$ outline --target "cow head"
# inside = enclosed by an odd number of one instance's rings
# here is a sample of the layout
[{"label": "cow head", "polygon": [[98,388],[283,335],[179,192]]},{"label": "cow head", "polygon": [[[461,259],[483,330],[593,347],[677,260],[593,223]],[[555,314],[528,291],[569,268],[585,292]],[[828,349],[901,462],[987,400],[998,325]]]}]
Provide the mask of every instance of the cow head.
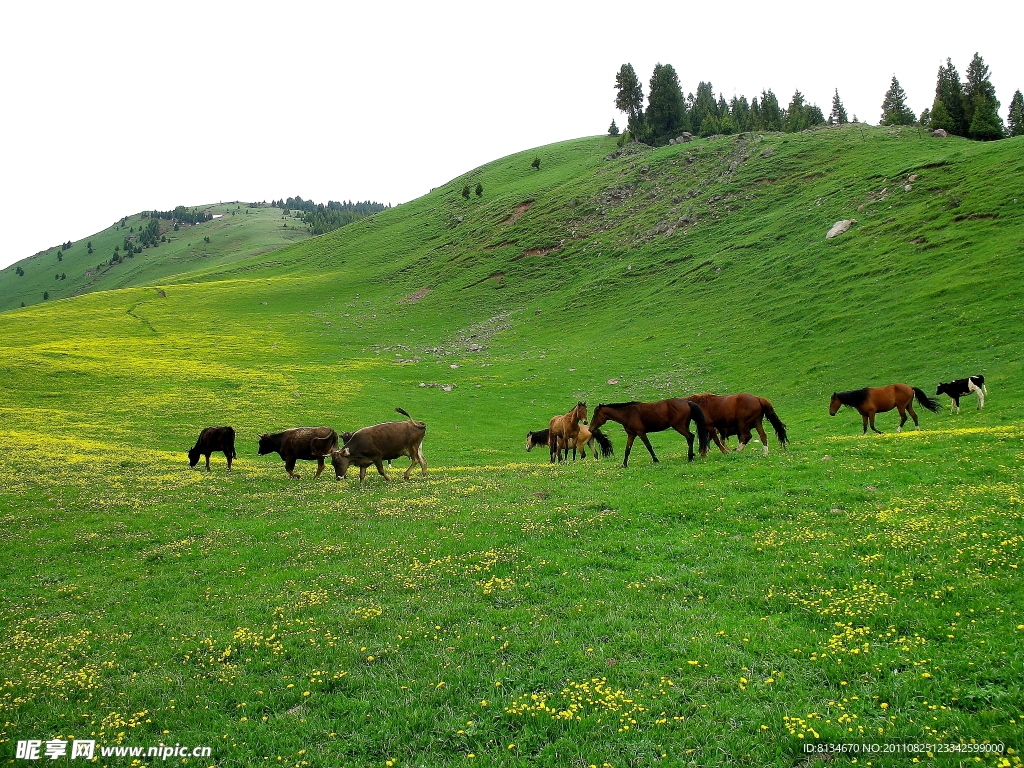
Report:
[{"label": "cow head", "polygon": [[198,447],[194,447],[189,449],[187,453],[189,459],[190,467],[195,467],[200,459],[201,455]]},{"label": "cow head", "polygon": [[265,455],[273,452],[277,449],[272,444],[271,435],[267,434],[263,434],[259,436],[258,455]]}]

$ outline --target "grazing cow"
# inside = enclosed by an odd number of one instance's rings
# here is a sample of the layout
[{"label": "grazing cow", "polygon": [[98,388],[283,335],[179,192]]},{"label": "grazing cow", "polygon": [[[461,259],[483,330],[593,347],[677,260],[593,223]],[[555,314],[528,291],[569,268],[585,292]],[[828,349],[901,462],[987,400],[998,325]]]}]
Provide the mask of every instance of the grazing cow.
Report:
[{"label": "grazing cow", "polygon": [[293,471],[297,460],[317,460],[318,467],[315,477],[319,477],[325,467],[325,458],[338,448],[339,441],[338,434],[331,427],[321,426],[289,429],[279,433],[259,435],[258,456],[277,452],[285,464],[285,469],[294,480],[301,477]]},{"label": "grazing cow", "polygon": [[936,395],[946,394],[952,398],[951,414],[954,408],[959,415],[960,412],[960,398],[974,392],[978,394],[978,404],[976,410],[983,409],[987,389],[983,375],[976,375],[946,383],[939,383]]},{"label": "grazing cow", "polygon": [[411,458],[411,464],[404,474],[404,479],[408,480],[414,466],[419,462],[423,475],[427,475],[427,465],[421,448],[426,430],[425,423],[414,420],[404,409],[396,408],[396,412],[408,417],[407,421],[388,422],[362,428],[351,434],[341,449],[333,452],[331,456],[337,479],[344,479],[350,464],[360,468],[360,485],[364,481],[367,469],[372,464],[386,480],[390,480],[383,467],[383,462],[406,456]]},{"label": "grazing cow", "polygon": [[229,426],[220,426],[218,427],[208,427],[202,430],[194,447],[187,451],[191,467],[195,467],[199,461],[200,456],[205,456],[207,470],[210,471],[210,456],[212,452],[223,451],[227,460],[227,469],[231,469],[232,461],[236,456],[234,443],[235,439],[235,430]]}]

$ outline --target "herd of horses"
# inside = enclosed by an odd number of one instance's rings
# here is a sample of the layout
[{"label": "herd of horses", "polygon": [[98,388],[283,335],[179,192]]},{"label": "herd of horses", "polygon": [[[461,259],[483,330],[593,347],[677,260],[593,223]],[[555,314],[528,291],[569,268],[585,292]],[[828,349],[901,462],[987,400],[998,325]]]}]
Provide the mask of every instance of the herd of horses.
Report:
[{"label": "herd of horses", "polygon": [[[586,458],[588,448],[595,457],[613,455],[613,444],[599,429],[610,420],[623,426],[627,436],[622,466],[626,467],[635,438],[639,437],[655,463],[659,462],[647,434],[673,429],[686,438],[689,462],[695,457],[693,423],[700,457],[706,456],[712,442],[725,454],[729,438],[736,435],[741,452],[757,432],[764,454],[768,455],[768,438],[762,423],[767,419],[784,449],[790,440],[786,428],[769,400],[747,393],[722,396],[706,393],[651,402],[633,401],[598,405],[588,421],[587,403],[580,401],[567,413],[550,418],[548,429],[527,432],[526,451],[543,444],[548,447],[551,464],[579,455]],[[405,476],[406,480],[417,462],[427,474],[421,447],[427,425],[412,419],[406,411],[397,408],[409,421],[383,423],[340,435],[328,427],[291,429],[281,433],[260,435],[259,455],[278,452],[290,477],[299,478],[293,471],[296,459],[318,460],[318,477],[328,456],[332,458],[337,478],[343,479],[350,463],[360,467],[360,484],[364,480],[367,467],[373,465],[387,479],[382,463],[404,455],[413,459]],[[829,412],[832,417],[845,405],[854,408],[862,415],[864,435],[869,427],[876,433],[875,414],[897,409],[901,418],[896,431],[901,432],[909,414],[919,430],[919,419],[913,407],[914,399],[929,411],[938,412],[941,404],[918,388],[900,383],[879,387],[871,387],[832,393]],[[236,454],[234,447],[235,432],[231,427],[208,427],[201,432],[195,446],[188,452],[192,468],[205,456],[207,471],[211,452],[224,451],[229,469]],[[982,375],[939,384],[936,395],[947,394],[958,413],[960,396],[976,393],[982,409],[987,389]],[[325,443],[321,449],[315,446],[316,439]]]},{"label": "herd of horses", "polygon": [[[723,453],[728,453],[727,440],[734,435],[740,440],[736,450],[741,452],[757,431],[764,454],[768,454],[768,438],[762,423],[766,418],[773,428],[780,445],[784,448],[790,440],[786,428],[769,400],[747,393],[722,396],[706,393],[682,398],[673,398],[652,402],[636,401],[598,405],[588,422],[587,404],[580,400],[568,413],[551,417],[548,429],[527,432],[526,451],[543,444],[548,447],[551,464],[567,459],[571,450],[574,459],[578,448],[583,459],[589,447],[595,457],[612,455],[612,443],[598,429],[610,420],[622,424],[627,436],[622,466],[626,468],[634,440],[639,437],[655,462],[659,462],[647,434],[673,429],[685,437],[688,447],[688,462],[694,459],[694,434],[689,425],[694,424],[700,457],[706,456],[712,440]],[[918,387],[897,383],[881,387],[871,387],[832,393],[829,412],[832,417],[845,405],[855,409],[862,415],[864,435],[869,427],[876,433],[882,432],[875,427],[875,414],[897,409],[901,418],[896,431],[901,432],[909,414],[916,428],[920,429],[918,416],[913,407],[913,400],[934,413],[940,410],[941,405]],[[979,398],[979,409],[984,406],[984,396],[987,392],[983,376],[973,376],[948,383],[940,383],[936,394],[948,394],[959,413],[959,397],[974,392]]]}]

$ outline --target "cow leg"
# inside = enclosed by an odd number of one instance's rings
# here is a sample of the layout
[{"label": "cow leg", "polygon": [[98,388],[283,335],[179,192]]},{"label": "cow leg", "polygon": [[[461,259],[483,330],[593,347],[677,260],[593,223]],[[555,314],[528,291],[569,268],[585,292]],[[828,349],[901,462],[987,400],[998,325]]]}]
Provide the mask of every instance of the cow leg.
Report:
[{"label": "cow leg", "polygon": [[232,458],[229,451],[224,451],[227,463],[227,469],[231,471],[232,465]]},{"label": "cow leg", "polygon": [[981,388],[970,379],[968,379],[968,388],[978,396],[978,404],[976,410],[981,410],[984,406],[984,397],[985,393],[982,386]]},{"label": "cow leg", "polygon": [[360,470],[359,481],[361,487],[365,479],[367,468],[366,466],[361,466]]},{"label": "cow leg", "polygon": [[209,453],[205,454],[206,466],[207,471],[211,471],[210,462],[210,458],[211,454]]},{"label": "cow leg", "polygon": [[383,479],[390,481],[389,476],[384,472],[383,462],[380,460],[376,460],[374,463],[379,474],[385,478]]},{"label": "cow leg", "polygon": [[[639,436],[651,455],[654,463],[658,463],[659,461],[648,439],[646,432],[640,432]],[[688,440],[690,448],[689,455],[690,461],[693,457],[692,444],[692,435],[688,435],[689,440]]]},{"label": "cow leg", "polygon": [[418,458],[422,471],[422,475],[426,476],[427,472],[427,464],[424,457],[421,446],[417,446],[417,450],[416,448]]},{"label": "cow leg", "polygon": [[317,458],[318,467],[314,479],[319,478],[324,469],[325,463],[324,458],[325,457],[321,456]]},{"label": "cow leg", "polygon": [[294,459],[290,459],[285,461],[285,468],[290,477],[294,479],[299,479],[301,476],[293,471],[295,466],[296,460]]}]

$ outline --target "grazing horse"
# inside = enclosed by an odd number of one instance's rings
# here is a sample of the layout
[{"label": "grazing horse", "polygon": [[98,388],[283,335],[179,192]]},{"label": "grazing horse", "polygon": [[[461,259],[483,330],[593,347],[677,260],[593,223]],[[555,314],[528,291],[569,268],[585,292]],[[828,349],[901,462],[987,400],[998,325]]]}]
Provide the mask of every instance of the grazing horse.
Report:
[{"label": "grazing horse", "polygon": [[951,397],[951,414],[954,408],[959,415],[960,412],[960,398],[973,392],[977,393],[978,399],[977,411],[984,408],[985,396],[988,392],[983,375],[976,375],[946,383],[939,383],[936,395],[946,394]]},{"label": "grazing horse", "polygon": [[[590,448],[595,458],[613,456],[613,445],[606,435],[596,430],[592,430],[585,425],[580,425],[577,437],[570,447],[574,452],[574,460],[577,443],[580,447],[581,458],[586,458],[586,449]],[[526,439],[526,452],[530,451],[535,447],[542,445],[548,446],[549,429],[528,432]],[[561,446],[558,450],[568,450]]]},{"label": "grazing horse", "polygon": [[587,424],[587,407],[585,402],[579,401],[571,411],[563,415],[551,418],[549,425],[548,445],[550,450],[550,462],[554,463],[561,458],[561,450],[566,449],[571,441],[575,441],[579,430],[580,423]]},{"label": "grazing horse", "polygon": [[763,428],[763,419],[767,418],[773,427],[781,446],[785,447],[788,441],[788,437],[785,424],[781,422],[769,400],[746,393],[721,396],[710,393],[688,396],[686,399],[699,405],[703,411],[708,423],[708,429],[711,437],[722,452],[726,453],[727,449],[723,441],[731,435],[738,435],[739,444],[735,451],[740,452],[751,439],[751,428],[755,428],[762,442],[764,456],[768,454],[768,443],[767,436]]},{"label": "grazing horse", "polygon": [[921,389],[900,383],[874,388],[865,388],[842,392],[834,392],[831,397],[830,415],[834,416],[843,405],[855,407],[863,417],[863,434],[865,434],[869,425],[877,434],[882,432],[875,428],[874,419],[876,413],[889,411],[894,408],[898,409],[901,419],[896,431],[901,432],[907,418],[906,413],[909,412],[917,429],[920,429],[917,415],[912,406],[912,401],[916,395],[919,404],[933,412],[938,412],[941,406],[937,401],[927,396]]},{"label": "grazing horse", "polygon": [[601,404],[595,409],[590,425],[591,430],[597,429],[607,421],[612,420],[622,424],[627,434],[627,440],[622,467],[626,467],[634,439],[639,436],[651,455],[654,462],[659,462],[647,436],[647,432],[657,432],[672,428],[684,436],[688,444],[688,460],[692,461],[694,457],[693,443],[694,437],[689,428],[691,418],[696,424],[700,456],[705,456],[709,447],[709,433],[706,418],[700,406],[680,397],[647,403],[634,401],[625,403]]}]

